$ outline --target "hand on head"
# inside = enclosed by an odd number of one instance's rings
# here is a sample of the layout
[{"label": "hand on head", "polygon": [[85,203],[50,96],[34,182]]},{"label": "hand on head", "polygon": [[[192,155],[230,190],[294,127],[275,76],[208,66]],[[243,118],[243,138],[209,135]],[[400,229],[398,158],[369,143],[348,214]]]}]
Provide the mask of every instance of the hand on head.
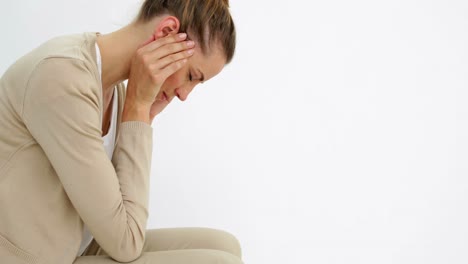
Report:
[{"label": "hand on head", "polygon": [[194,50],[194,41],[186,41],[187,34],[183,33],[178,34],[168,34],[155,40],[154,35],[144,43],[136,52],[132,60],[128,82],[127,91],[127,100],[131,100],[137,108],[150,110],[149,120],[151,120],[169,103],[165,97],[157,98],[161,88],[167,78],[183,67],[189,57],[193,56]]}]

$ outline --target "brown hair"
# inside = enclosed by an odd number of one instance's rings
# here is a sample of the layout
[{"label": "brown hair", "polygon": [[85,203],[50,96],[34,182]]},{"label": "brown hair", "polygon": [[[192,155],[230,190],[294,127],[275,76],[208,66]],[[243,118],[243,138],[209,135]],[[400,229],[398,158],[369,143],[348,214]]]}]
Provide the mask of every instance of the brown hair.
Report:
[{"label": "brown hair", "polygon": [[156,16],[163,14],[171,14],[178,18],[180,22],[180,32],[185,32],[193,39],[199,42],[203,53],[205,53],[213,41],[219,41],[222,47],[226,57],[226,63],[228,63],[233,59],[236,43],[236,33],[234,23],[229,10],[229,0],[145,0],[135,21],[144,23],[149,21]]}]

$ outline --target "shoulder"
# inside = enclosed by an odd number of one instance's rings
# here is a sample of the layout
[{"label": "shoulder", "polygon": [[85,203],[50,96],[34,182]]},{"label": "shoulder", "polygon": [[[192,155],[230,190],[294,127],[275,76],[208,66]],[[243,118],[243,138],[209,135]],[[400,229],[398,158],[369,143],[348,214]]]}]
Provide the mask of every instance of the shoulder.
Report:
[{"label": "shoulder", "polygon": [[32,51],[31,53],[35,54],[39,57],[46,58],[62,57],[69,58],[73,58],[91,62],[96,62],[95,52],[96,52],[94,44],[96,40],[96,33],[87,32],[83,33],[59,36],[53,38],[45,42]]},{"label": "shoulder", "polygon": [[79,64],[83,66],[78,69],[86,69],[86,72],[94,76],[99,81],[99,75],[97,67],[96,50],[95,48],[96,34],[87,32],[85,33],[61,36],[51,39],[35,49],[32,53],[34,58],[35,56],[37,60],[36,66],[55,64],[52,62],[57,61],[59,65],[67,62],[73,65]]},{"label": "shoulder", "polygon": [[2,78],[13,80],[25,80],[21,82],[16,81],[16,86],[24,86],[33,74],[45,67],[52,71],[54,63],[56,65],[56,72],[60,71],[59,67],[68,62],[72,64],[80,64],[86,69],[87,73],[91,75],[97,80],[99,80],[99,74],[96,63],[95,37],[95,33],[83,33],[77,34],[61,36],[50,39],[20,58],[7,70]]},{"label": "shoulder", "polygon": [[102,91],[99,80],[83,59],[66,57],[49,57],[41,60],[35,67],[28,79],[25,89],[23,100],[22,113],[26,115],[26,113],[32,114],[36,109],[52,108],[56,111],[70,107],[73,109],[83,111],[83,108],[88,108],[99,115],[101,111],[101,104]]},{"label": "shoulder", "polygon": [[30,74],[25,76],[28,80],[26,84],[26,90],[39,89],[46,93],[48,89],[57,89],[66,90],[68,87],[74,91],[86,91],[95,93],[100,85],[100,79],[96,61],[96,56],[95,41],[96,37],[94,33],[82,33],[72,35],[60,36],[52,39],[44,43],[29,54],[25,56],[26,63],[30,68]]},{"label": "shoulder", "polygon": [[76,128],[92,126],[93,131],[100,127],[100,121],[102,118],[102,98],[100,86],[82,60],[74,58],[55,58],[43,59],[36,67],[34,71],[31,75],[27,84],[22,102],[22,107],[21,116],[30,129],[35,125],[40,127],[43,121],[48,119],[48,126],[65,131],[67,126],[71,126]]}]

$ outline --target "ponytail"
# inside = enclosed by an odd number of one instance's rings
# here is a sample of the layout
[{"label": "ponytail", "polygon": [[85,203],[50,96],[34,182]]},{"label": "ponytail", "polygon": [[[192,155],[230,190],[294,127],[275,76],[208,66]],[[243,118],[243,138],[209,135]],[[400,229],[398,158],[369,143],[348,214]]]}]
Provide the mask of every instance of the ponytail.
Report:
[{"label": "ponytail", "polygon": [[164,14],[169,14],[178,18],[180,22],[180,32],[186,32],[191,39],[197,40],[200,44],[202,52],[206,53],[210,46],[215,41],[219,41],[222,47],[226,57],[227,64],[233,59],[236,43],[236,32],[234,23],[229,10],[229,0],[145,0],[136,19],[137,22],[145,23],[157,16]]}]

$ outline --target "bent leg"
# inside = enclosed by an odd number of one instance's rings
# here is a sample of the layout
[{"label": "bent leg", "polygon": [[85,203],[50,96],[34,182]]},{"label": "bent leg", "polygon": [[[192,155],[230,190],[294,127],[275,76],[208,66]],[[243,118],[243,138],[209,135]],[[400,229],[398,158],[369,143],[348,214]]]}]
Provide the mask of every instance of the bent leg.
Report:
[{"label": "bent leg", "polygon": [[[185,249],[210,249],[223,251],[234,255],[241,259],[241,249],[239,241],[231,234],[225,231],[209,228],[204,228],[189,227],[185,228],[172,228],[150,229],[146,231],[145,242],[142,252],[152,252]],[[93,239],[93,242],[89,248],[85,251],[84,255],[89,256],[106,256],[108,255]]]},{"label": "bent leg", "polygon": [[[236,256],[225,251],[205,249],[187,249],[183,250],[171,250],[167,251],[145,252],[137,259],[128,264],[179,264],[183,263],[198,264],[242,264],[243,262]],[[112,259],[108,256],[80,256],[72,264],[114,264],[121,263]]]},{"label": "bent leg", "polygon": [[153,229],[147,230],[146,235],[145,243],[143,248],[143,252],[159,251],[164,250],[193,249],[212,249],[224,251],[232,254],[240,258],[241,258],[241,247],[239,242],[235,236],[225,231],[211,228],[199,228],[192,227],[188,228],[171,228]]}]

